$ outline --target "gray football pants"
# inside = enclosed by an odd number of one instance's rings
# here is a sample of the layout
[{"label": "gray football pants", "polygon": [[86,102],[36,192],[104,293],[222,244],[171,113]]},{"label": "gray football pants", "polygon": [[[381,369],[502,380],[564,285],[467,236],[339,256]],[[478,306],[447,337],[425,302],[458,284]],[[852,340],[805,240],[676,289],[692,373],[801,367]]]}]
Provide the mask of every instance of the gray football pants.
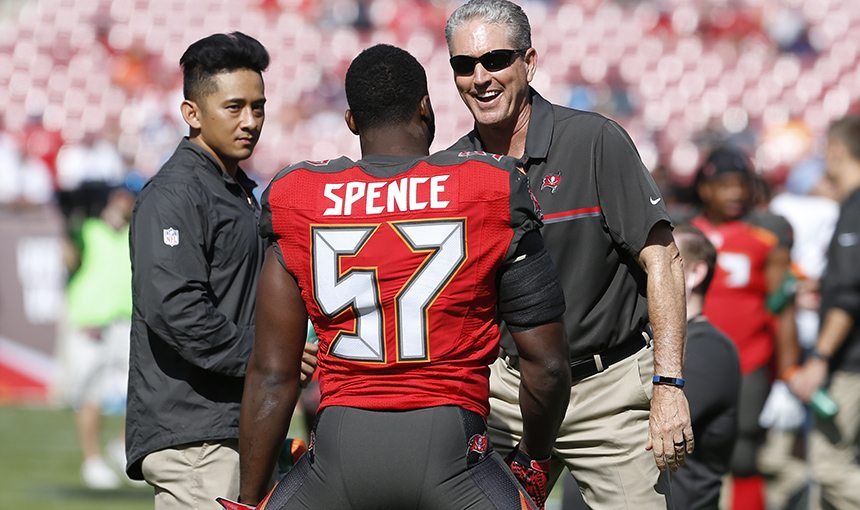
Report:
[{"label": "gray football pants", "polygon": [[311,449],[276,486],[265,506],[265,510],[296,509],[394,510],[399,509],[453,510],[458,509],[517,510],[534,508],[501,458],[486,442],[486,424],[478,414],[451,405],[401,412],[373,411],[333,406],[325,409],[319,416]]}]

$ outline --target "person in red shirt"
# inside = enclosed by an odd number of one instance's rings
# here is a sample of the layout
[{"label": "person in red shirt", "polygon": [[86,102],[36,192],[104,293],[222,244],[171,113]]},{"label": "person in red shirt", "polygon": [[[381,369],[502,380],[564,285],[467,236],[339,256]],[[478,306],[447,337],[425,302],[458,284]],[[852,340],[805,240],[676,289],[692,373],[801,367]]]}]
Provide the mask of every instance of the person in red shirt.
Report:
[{"label": "person in red shirt", "polygon": [[[533,503],[517,488],[517,479],[541,508],[545,499],[550,452],[567,405],[570,382],[568,351],[561,324],[564,301],[556,270],[543,246],[539,208],[514,159],[478,151],[447,151],[428,156],[435,125],[423,68],[410,54],[394,46],[378,45],[361,52],[346,72],[347,126],[360,137],[362,158],[301,162],[279,172],[264,194],[260,233],[270,240],[257,297],[256,342],[249,362],[240,422],[241,502],[257,504],[265,493],[276,455],[296,403],[308,316],[319,336],[320,413],[306,454],[266,498],[264,508],[530,508]],[[521,407],[527,425],[521,444],[508,461],[516,479],[489,445],[486,433],[490,364],[499,353],[499,316],[512,328],[522,359]]]},{"label": "person in red shirt", "polygon": [[786,307],[779,318],[768,309],[768,296],[780,288],[790,268],[790,238],[765,227],[759,217],[750,213],[753,205],[752,184],[754,169],[746,155],[737,148],[726,146],[712,149],[696,176],[696,189],[702,204],[702,214],[692,219],[692,224],[703,232],[717,249],[718,257],[714,279],[704,303],[704,313],[714,325],[734,342],[739,352],[742,377],[738,416],[739,424],[738,437],[731,463],[733,478],[733,509],[764,509],[763,483],[757,465],[758,452],[765,438],[765,430],[759,426],[759,416],[768,396],[774,374],[786,373],[797,362],[798,350],[794,333],[792,307]]}]

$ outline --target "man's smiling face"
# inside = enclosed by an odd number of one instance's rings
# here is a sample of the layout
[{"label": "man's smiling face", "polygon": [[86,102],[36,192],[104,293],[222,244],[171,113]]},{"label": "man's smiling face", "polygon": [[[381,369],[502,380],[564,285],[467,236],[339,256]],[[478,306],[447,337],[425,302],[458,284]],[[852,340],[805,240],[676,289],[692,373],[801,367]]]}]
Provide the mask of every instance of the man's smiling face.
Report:
[{"label": "man's smiling face", "polygon": [[[478,62],[471,74],[455,74],[455,83],[462,98],[479,125],[492,127],[503,126],[514,123],[529,101],[529,83],[534,75],[536,64],[536,51],[530,47],[523,55],[517,55],[509,67],[493,72],[487,70]],[[450,52],[452,56],[461,55],[479,57],[490,51],[502,49],[525,50],[512,47],[506,26],[496,24],[491,24],[475,18],[461,26],[452,34]]]}]

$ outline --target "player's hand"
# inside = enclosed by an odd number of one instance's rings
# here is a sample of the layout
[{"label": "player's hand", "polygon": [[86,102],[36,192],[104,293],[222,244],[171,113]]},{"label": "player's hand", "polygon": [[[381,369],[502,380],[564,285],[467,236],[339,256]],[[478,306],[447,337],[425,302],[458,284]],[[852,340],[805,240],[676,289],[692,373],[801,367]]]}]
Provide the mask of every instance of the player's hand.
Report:
[{"label": "player's hand", "polygon": [[215,500],[226,510],[254,510],[257,508],[254,506],[248,505],[234,501],[224,498],[219,497]]},{"label": "player's hand", "polygon": [[817,390],[822,387],[827,377],[828,371],[828,365],[827,361],[817,358],[811,358],[800,368],[788,382],[790,390],[803,402],[809,402]]},{"label": "player's hand", "polygon": [[505,458],[506,462],[512,471],[515,477],[524,488],[539,510],[543,510],[549,491],[549,482],[550,462],[549,458],[540,461],[531,459],[527,454],[520,450],[519,445]]},{"label": "player's hand", "polygon": [[300,387],[306,387],[312,378],[313,374],[316,369],[318,360],[317,356],[319,347],[317,343],[313,343],[305,342],[304,351],[302,357],[300,383]]},{"label": "player's hand", "polygon": [[670,385],[654,385],[651,404],[649,427],[649,436],[646,449],[653,452],[657,466],[661,471],[668,469],[675,471],[683,465],[688,454],[692,454],[694,450],[694,439],[688,403],[686,397],[681,389]]}]

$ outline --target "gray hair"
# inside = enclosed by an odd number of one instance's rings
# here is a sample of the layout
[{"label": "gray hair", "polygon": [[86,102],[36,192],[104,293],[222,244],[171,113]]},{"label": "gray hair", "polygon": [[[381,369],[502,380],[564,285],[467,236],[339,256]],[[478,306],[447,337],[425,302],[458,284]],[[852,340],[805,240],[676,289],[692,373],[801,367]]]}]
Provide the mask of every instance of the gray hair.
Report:
[{"label": "gray hair", "polygon": [[503,25],[507,27],[509,40],[514,49],[526,49],[531,47],[531,31],[528,18],[520,6],[507,0],[471,0],[455,10],[448,19],[445,29],[445,34],[448,47],[450,52],[453,35],[455,31],[473,19],[477,19],[489,24]]}]

